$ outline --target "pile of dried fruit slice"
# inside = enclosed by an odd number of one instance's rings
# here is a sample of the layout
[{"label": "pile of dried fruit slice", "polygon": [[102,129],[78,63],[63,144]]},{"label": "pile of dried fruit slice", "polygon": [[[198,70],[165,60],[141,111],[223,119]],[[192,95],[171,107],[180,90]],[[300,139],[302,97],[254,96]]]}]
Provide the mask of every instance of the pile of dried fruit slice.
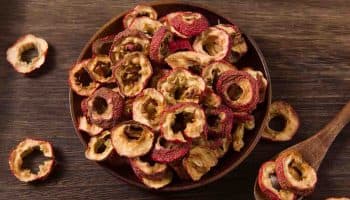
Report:
[{"label": "pile of dried fruit slice", "polygon": [[211,25],[203,14],[194,12],[179,12],[169,13],[158,20],[158,13],[150,6],[137,6],[124,16],[124,30],[98,39],[92,45],[92,58],[79,62],[69,72],[69,82],[72,89],[77,95],[88,97],[81,101],[81,115],[78,123],[79,129],[91,137],[86,150],[86,157],[91,160],[112,162],[125,156],[139,180],[150,188],[161,188],[171,183],[175,173],[181,179],[198,181],[212,169],[228,151],[241,151],[244,147],[244,131],[254,129],[254,111],[258,103],[264,102],[266,89],[268,84],[262,72],[249,68],[238,67],[235,63],[248,51],[243,35],[235,25],[227,24]]}]

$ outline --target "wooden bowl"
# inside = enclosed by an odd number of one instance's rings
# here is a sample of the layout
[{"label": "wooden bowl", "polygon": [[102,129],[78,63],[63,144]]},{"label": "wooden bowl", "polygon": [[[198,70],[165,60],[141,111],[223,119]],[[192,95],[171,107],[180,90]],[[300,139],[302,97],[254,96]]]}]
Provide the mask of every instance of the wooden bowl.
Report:
[{"label": "wooden bowl", "polygon": [[[244,34],[249,50],[247,54],[236,64],[238,67],[251,66],[263,72],[268,80],[269,84],[266,94],[266,99],[264,103],[258,105],[257,109],[254,112],[256,123],[255,129],[245,135],[245,147],[239,152],[233,152],[232,147],[230,150],[209,173],[202,177],[202,179],[196,182],[179,180],[178,178],[174,178],[173,182],[169,185],[156,191],[181,191],[196,188],[210,183],[219,179],[237,167],[251,152],[259,141],[263,125],[266,123],[266,114],[271,102],[271,82],[266,62],[262,53],[253,39],[247,35]],[[232,21],[220,15],[219,14],[201,6],[184,3],[172,2],[170,3],[149,3],[158,13],[160,18],[161,17],[168,13],[178,11],[190,11],[202,13],[209,21],[211,25],[217,24],[218,20],[222,23],[229,23],[234,24]],[[146,189],[150,189],[138,181],[131,168],[126,161],[121,160],[119,163],[112,163],[107,161],[98,163],[96,163],[118,178],[132,185]],[[127,11],[113,18],[97,31],[86,45],[80,54],[78,61],[91,57],[91,48],[92,42],[98,38],[119,32],[123,29],[122,19]],[[77,125],[77,118],[82,115],[80,107],[80,103],[83,98],[77,95],[70,89],[69,97],[71,116],[75,127],[76,133],[85,147],[89,139],[87,135],[78,130]]]}]

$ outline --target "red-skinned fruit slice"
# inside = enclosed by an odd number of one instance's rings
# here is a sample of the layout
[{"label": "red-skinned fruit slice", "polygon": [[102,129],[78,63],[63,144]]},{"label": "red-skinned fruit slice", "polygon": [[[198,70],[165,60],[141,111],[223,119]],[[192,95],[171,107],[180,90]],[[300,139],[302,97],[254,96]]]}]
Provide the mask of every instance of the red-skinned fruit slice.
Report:
[{"label": "red-skinned fruit slice", "polygon": [[169,163],[177,161],[184,157],[188,152],[190,149],[191,144],[188,142],[182,143],[170,141],[165,140],[163,136],[159,136],[156,143],[154,148],[153,149],[151,156],[154,161],[162,163]]},{"label": "red-skinned fruit slice", "polygon": [[140,31],[127,29],[117,34],[114,40],[109,53],[109,56],[113,64],[117,63],[121,60],[128,54],[134,52],[140,52],[146,55],[148,55],[149,54],[150,42],[149,38],[143,33]]},{"label": "red-skinned fruit slice", "polygon": [[109,35],[102,38],[100,38],[94,41],[92,45],[92,51],[93,55],[109,55],[109,52],[113,43],[114,39],[116,35]]},{"label": "red-skinned fruit slice", "polygon": [[80,62],[76,64],[70,69],[68,81],[71,88],[74,92],[81,96],[89,96],[98,88],[100,84],[94,81],[93,80],[90,75],[86,69],[86,67],[90,61],[90,59],[88,59]]},{"label": "red-skinned fruit slice", "polygon": [[155,32],[161,28],[163,26],[159,21],[151,19],[152,18],[146,17],[138,17],[140,18],[135,18],[129,27],[130,30],[137,30],[142,32],[147,36],[150,38],[152,38]]},{"label": "red-skinned fruit slice", "polygon": [[141,177],[141,181],[147,186],[154,189],[158,189],[164,187],[172,182],[173,174],[171,170],[167,170],[167,172],[161,178],[157,179],[151,179],[143,177]]},{"label": "red-skinned fruit slice", "polygon": [[112,74],[112,69],[111,62],[109,56],[105,55],[97,55],[93,57],[87,65],[86,68],[92,79],[97,82],[104,83],[111,83],[115,82],[115,80]]},{"label": "red-skinned fruit slice", "polygon": [[118,121],[121,117],[124,105],[124,101],[122,97],[118,93],[111,90],[107,88],[100,88],[90,96],[87,101],[87,105],[88,111],[87,115],[90,122],[99,126],[103,128],[108,129],[114,126]]},{"label": "red-skinned fruit slice", "polygon": [[150,48],[150,59],[158,63],[162,63],[164,60],[164,58],[168,56],[170,52],[169,49],[169,44],[173,39],[173,34],[164,26],[160,28],[154,33],[154,34],[151,41]]},{"label": "red-skinned fruit slice", "polygon": [[207,130],[206,119],[204,111],[200,108],[198,104],[192,103],[180,103],[166,109],[162,115],[161,126],[161,134],[166,140],[170,141],[187,142],[186,138],[197,138],[203,135],[206,136]]},{"label": "red-skinned fruit slice", "polygon": [[203,138],[202,139],[197,141],[197,145],[200,145],[209,147],[215,154],[217,158],[220,158],[224,156],[228,151],[231,146],[232,141],[232,137],[231,134],[228,134],[224,135],[208,135],[207,139]]},{"label": "red-skinned fruit slice", "polygon": [[158,16],[157,12],[151,7],[150,6],[142,5],[138,5],[133,9],[130,12],[124,16],[123,21],[124,28],[126,29],[131,25],[134,20],[135,19],[141,17],[148,17],[154,20],[156,20]]},{"label": "red-skinned fruit slice", "polygon": [[127,121],[119,124],[115,127],[111,129],[111,133],[112,143],[116,151],[120,156],[124,156],[130,158],[142,156],[147,154],[151,150],[153,143],[154,137],[154,133],[146,126],[134,121]]},{"label": "red-skinned fruit slice", "polygon": [[231,37],[224,31],[220,29],[213,27],[209,27],[206,31],[202,32],[199,36],[197,36],[193,44],[193,49],[197,52],[207,55],[211,57],[211,59],[218,61],[223,59],[230,54],[231,50],[232,42]]},{"label": "red-skinned fruit slice", "polygon": [[31,34],[27,34],[17,40],[15,44],[10,47],[6,52],[7,60],[13,67],[17,72],[24,74],[30,73],[39,68],[43,65],[45,61],[48,48],[48,43],[43,39],[35,36]]},{"label": "red-skinned fruit slice", "polygon": [[100,134],[96,136],[90,138],[90,140],[85,151],[85,157],[90,160],[98,161],[102,161],[107,159],[107,158],[113,154],[114,150],[113,146],[112,145],[110,137],[110,131],[105,131]]},{"label": "red-skinned fruit slice", "polygon": [[200,77],[192,74],[186,70],[181,68],[173,69],[169,74],[158,81],[157,90],[161,92],[169,104],[174,104],[184,102],[191,102],[198,103],[200,100],[203,93],[205,89],[205,84],[204,80]]},{"label": "red-skinned fruit slice", "polygon": [[177,16],[177,15],[182,12],[174,12],[170,13],[165,16],[164,16],[158,20],[163,24],[163,25],[168,27],[172,33],[173,33],[177,36],[181,38],[187,39],[188,38],[187,36],[182,34],[176,30],[173,26],[171,26],[169,21],[173,18]]},{"label": "red-skinned fruit slice", "polygon": [[209,27],[209,25],[208,21],[202,14],[193,12],[177,12],[172,15],[172,16],[168,18],[168,22],[171,27],[179,33],[180,33],[180,36],[184,36],[187,38],[198,35]]},{"label": "red-skinned fruit slice", "polygon": [[212,88],[216,83],[219,76],[224,72],[230,70],[237,70],[237,68],[231,64],[225,61],[221,60],[222,61],[216,61],[212,62],[204,68],[201,75],[205,81],[208,87]]},{"label": "red-skinned fruit slice", "polygon": [[162,78],[168,75],[171,71],[172,70],[164,69],[156,69],[151,78],[149,82],[149,87],[152,88],[157,88],[158,81]]},{"label": "red-skinned fruit slice", "polygon": [[126,55],[113,69],[113,74],[117,81],[122,93],[127,97],[133,97],[137,95],[146,87],[149,80],[152,75],[153,71],[152,66],[147,56],[139,52],[135,52]]},{"label": "red-skinned fruit slice", "polygon": [[207,87],[204,92],[201,98],[201,99],[200,103],[204,105],[205,107],[212,108],[218,108],[222,103],[221,97],[215,93],[212,89]]},{"label": "red-skinned fruit slice", "polygon": [[314,189],[317,182],[317,175],[315,170],[304,160],[303,161],[302,155],[295,151],[289,151],[281,154],[277,157],[276,162],[276,172],[277,178],[279,183],[283,189],[288,189],[294,193],[302,196],[306,196],[312,193]]},{"label": "red-skinned fruit slice", "polygon": [[136,176],[142,178],[142,177],[150,179],[160,179],[166,174],[169,169],[167,165],[166,164],[158,163],[148,159],[144,158],[145,156],[141,157],[131,158],[130,157],[129,162]]},{"label": "red-skinned fruit slice", "polygon": [[264,75],[261,71],[255,70],[250,67],[246,67],[242,69],[242,70],[247,72],[258,81],[259,89],[259,103],[260,103],[264,102],[266,94],[266,90],[268,85],[268,82],[264,76]]},{"label": "red-skinned fruit slice", "polygon": [[136,99],[132,98],[129,98],[125,100],[123,112],[122,117],[122,121],[131,120],[132,118],[132,113],[133,101]]},{"label": "red-skinned fruit slice", "polygon": [[[55,163],[55,159],[53,150],[52,146],[49,142],[38,140],[31,139],[27,138],[18,144],[15,149],[11,153],[9,159],[9,164],[11,171],[15,177],[19,180],[23,182],[30,182],[39,180],[43,180],[48,177],[51,172],[53,168]],[[31,154],[34,150],[38,150],[42,152],[43,156],[47,159],[43,163],[38,166],[39,171],[36,174],[29,169],[23,168],[24,158]]]},{"label": "red-skinned fruit slice", "polygon": [[269,162],[266,162],[260,167],[258,177],[258,184],[261,191],[268,199],[273,200],[295,200],[297,199],[297,195],[296,195],[290,191],[281,188],[277,180],[275,169],[275,162],[271,161],[267,161]]},{"label": "red-skinned fruit slice", "polygon": [[182,51],[169,55],[165,60],[165,61],[171,68],[175,69],[180,68],[184,68],[190,71],[195,74],[200,75],[204,66],[208,64],[210,61],[210,57],[204,54],[192,51]]},{"label": "red-skinned fruit slice", "polygon": [[94,124],[89,123],[86,117],[85,116],[81,116],[83,117],[80,117],[78,123],[79,123],[78,128],[78,129],[87,133],[88,133],[89,136],[95,136],[99,134],[103,131],[103,128],[100,127]]},{"label": "red-skinned fruit slice", "polygon": [[208,126],[208,134],[211,135],[215,135],[219,136],[230,135],[232,127],[233,117],[233,115],[231,109],[223,105],[222,105],[218,108],[209,108],[205,110],[207,124]]},{"label": "red-skinned fruit slice", "polygon": [[160,128],[160,121],[161,115],[163,111],[166,107],[166,103],[164,98],[162,94],[155,89],[151,88],[147,88],[138,96],[136,98],[133,103],[133,108],[132,112],[133,116],[133,120],[139,122],[148,126],[154,130],[158,131]]},{"label": "red-skinned fruit slice", "polygon": [[269,124],[271,123],[267,123],[267,124],[262,134],[262,138],[277,142],[282,141],[287,141],[291,140],[296,133],[299,127],[299,118],[296,112],[290,104],[286,102],[282,101],[276,101],[271,104],[268,114],[268,121],[269,122],[273,120],[275,118],[281,118],[283,123],[283,129],[279,131],[280,130],[275,130],[270,127]]},{"label": "red-skinned fruit slice", "polygon": [[245,112],[233,112],[234,119],[235,119],[234,123],[245,123],[250,121],[254,121],[255,120],[253,115],[249,113]]},{"label": "red-skinned fruit slice", "polygon": [[259,95],[258,82],[250,75],[247,72],[234,70],[230,70],[221,74],[216,84],[216,90],[221,96],[223,100],[227,106],[231,107],[234,112],[250,112],[255,109],[259,99]]},{"label": "red-skinned fruit slice", "polygon": [[188,39],[178,38],[176,39],[175,39],[169,42],[169,51],[171,54],[181,51],[193,51],[192,45],[191,44],[189,40]]}]

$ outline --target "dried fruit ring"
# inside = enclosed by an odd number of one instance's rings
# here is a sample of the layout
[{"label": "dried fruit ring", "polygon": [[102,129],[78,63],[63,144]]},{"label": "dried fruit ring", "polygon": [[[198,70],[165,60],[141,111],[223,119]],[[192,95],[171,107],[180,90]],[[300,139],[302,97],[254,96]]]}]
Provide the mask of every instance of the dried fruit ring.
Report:
[{"label": "dried fruit ring", "polygon": [[165,57],[167,57],[169,54],[169,43],[172,39],[173,41],[173,34],[165,27],[160,27],[154,34],[151,41],[150,48],[150,59],[158,63],[162,63]]},{"label": "dried fruit ring", "polygon": [[139,52],[135,52],[126,55],[113,69],[113,74],[117,81],[122,93],[127,97],[133,97],[139,94],[147,85],[148,81],[152,75],[153,71],[152,66],[147,56]]},{"label": "dried fruit ring", "polygon": [[223,60],[219,61],[216,61],[212,62],[204,68],[201,75],[205,81],[208,87],[212,87],[215,86],[216,83],[219,76],[224,72],[230,70],[237,70],[236,67],[229,63]]},{"label": "dried fruit ring", "polygon": [[123,99],[118,93],[104,87],[97,90],[88,98],[87,103],[87,116],[90,122],[99,126],[106,129],[113,127],[117,122],[120,118],[122,114],[124,103]]},{"label": "dried fruit ring", "polygon": [[98,161],[102,161],[107,159],[114,151],[114,149],[111,142],[110,135],[111,135],[110,131],[105,131],[100,134],[96,136],[90,138],[90,140],[85,151],[85,157],[90,160]]},{"label": "dried fruit ring", "polygon": [[269,162],[266,162],[260,167],[258,177],[258,184],[261,191],[268,199],[279,200],[294,200],[298,197],[295,194],[288,190],[282,189],[281,189],[279,184],[277,180],[275,169],[275,162],[271,161],[267,161]]},{"label": "dried fruit ring", "polygon": [[151,179],[143,177],[141,179],[143,183],[147,186],[151,188],[158,189],[163,187],[171,183],[173,176],[173,174],[171,170],[167,170],[165,174],[161,177],[156,179]]},{"label": "dried fruit ring", "polygon": [[157,162],[164,163],[169,163],[177,161],[184,157],[187,154],[191,147],[190,142],[180,143],[178,142],[168,141],[163,138],[165,137],[159,136],[156,143],[151,155],[152,159]]},{"label": "dried fruit ring", "polygon": [[179,102],[191,102],[198,103],[205,89],[205,84],[204,80],[200,77],[192,74],[185,69],[177,68],[172,71],[164,77],[158,81],[157,90],[161,92],[169,104],[175,104]]},{"label": "dried fruit ring", "polygon": [[137,157],[145,155],[151,150],[153,143],[154,137],[154,133],[146,126],[134,121],[127,121],[117,125],[117,126],[111,129],[111,133],[112,143],[115,149],[120,156],[125,156],[129,158]]},{"label": "dried fruit ring", "polygon": [[91,124],[87,119],[85,116],[81,116],[78,121],[79,125],[78,124],[78,129],[87,133],[88,133],[89,136],[95,136],[99,134],[103,131],[103,128],[100,127],[95,124]]},{"label": "dried fruit ring", "polygon": [[157,13],[152,7],[144,5],[137,5],[136,7],[127,14],[124,16],[123,21],[124,28],[126,29],[131,25],[134,20],[135,19],[139,17],[148,17],[154,20],[156,20],[158,16]]},{"label": "dried fruit ring", "polygon": [[[6,53],[7,55],[7,60],[13,67],[17,72],[25,74],[29,73],[41,67],[41,65],[45,62],[46,56],[48,49],[48,43],[43,39],[30,34],[28,34],[18,39],[16,43],[8,49]],[[35,56],[31,55],[35,53]]]},{"label": "dried fruit ring", "polygon": [[129,162],[133,170],[137,177],[142,178],[142,177],[150,179],[158,179],[164,176],[167,172],[169,170],[167,165],[165,164],[158,163],[151,160],[145,159],[142,157],[134,157],[136,158],[131,158],[130,157]]},{"label": "dried fruit ring", "polygon": [[163,114],[161,122],[161,133],[165,139],[169,141],[173,141],[186,142],[186,138],[197,138],[202,135],[206,135],[207,130],[206,119],[204,111],[200,108],[198,104],[192,103],[180,103],[166,109]]},{"label": "dried fruit ring", "polygon": [[297,114],[291,105],[286,102],[282,101],[276,101],[271,104],[269,111],[268,120],[270,122],[275,118],[282,118],[284,123],[284,128],[280,131],[274,130],[270,127],[268,122],[266,126],[262,134],[262,137],[269,140],[274,141],[290,141],[297,131],[299,127],[299,118]]},{"label": "dried fruit ring", "polygon": [[218,61],[223,59],[228,55],[229,55],[231,51],[232,41],[230,36],[224,31],[220,29],[213,27],[209,27],[206,31],[202,32],[199,36],[197,36],[193,44],[193,49],[198,52],[209,56],[214,60]]},{"label": "dried fruit ring", "polygon": [[264,100],[266,95],[265,95],[268,83],[268,82],[264,76],[264,75],[261,71],[255,70],[254,70],[250,67],[246,67],[242,69],[242,70],[247,72],[258,81],[259,89],[259,103],[262,103]]},{"label": "dried fruit ring", "polygon": [[205,111],[207,124],[208,126],[208,134],[210,135],[214,135],[221,136],[230,135],[232,127],[233,119],[233,115],[231,109],[223,105],[222,105],[218,108],[206,109]]},{"label": "dried fruit ring", "polygon": [[138,17],[140,18],[135,18],[129,27],[130,30],[137,30],[142,32],[147,36],[150,38],[152,38],[154,34],[157,30],[163,26],[159,21],[152,19],[148,17]]},{"label": "dried fruit ring", "polygon": [[143,92],[138,96],[137,96],[133,103],[133,107],[132,112],[133,116],[133,120],[137,121],[150,127],[154,130],[159,130],[160,126],[160,122],[161,114],[165,108],[166,107],[166,103],[164,98],[162,94],[155,89],[151,88],[150,88],[143,90]]},{"label": "dried fruit ring", "polygon": [[185,36],[185,38],[187,38],[198,35],[209,27],[209,25],[208,21],[202,14],[194,12],[177,12],[172,14],[170,14],[168,18],[168,23],[176,32],[180,33],[179,36],[181,37]]},{"label": "dried fruit ring", "polygon": [[287,189],[299,195],[305,196],[309,194],[314,190],[317,180],[317,175],[315,171],[302,157],[298,152],[293,151],[289,151],[281,154],[277,157],[276,162],[276,173],[278,181],[283,189]]},{"label": "dried fruit ring", "polygon": [[92,45],[92,51],[93,55],[109,55],[110,50],[113,43],[114,39],[116,35],[109,35],[102,38],[100,38],[94,41]]},{"label": "dried fruit ring", "polygon": [[204,66],[208,64],[210,61],[210,57],[204,54],[192,51],[182,51],[169,55],[165,60],[165,61],[170,67],[174,69],[179,68],[184,68],[190,71],[195,74],[200,75]]},{"label": "dried fruit ring", "polygon": [[111,83],[115,82],[114,78],[112,74],[112,70],[111,61],[108,55],[95,55],[90,61],[87,65],[87,67],[86,67],[90,75],[93,80],[102,83]]},{"label": "dried fruit ring", "polygon": [[243,71],[230,70],[221,74],[216,84],[216,90],[221,96],[226,104],[227,105],[232,108],[234,112],[250,112],[255,109],[259,99],[258,84],[256,80],[250,75],[248,73]]},{"label": "dried fruit ring", "polygon": [[[9,165],[12,172],[15,177],[19,180],[23,182],[29,182],[39,180],[44,180],[51,172],[55,162],[54,154],[52,146],[49,142],[39,140],[29,139],[27,138],[18,144],[16,148],[11,152],[9,159]],[[33,152],[36,149],[41,151],[43,155],[48,159],[38,166],[39,170],[36,174],[29,169],[22,168],[23,163],[23,159]]]}]

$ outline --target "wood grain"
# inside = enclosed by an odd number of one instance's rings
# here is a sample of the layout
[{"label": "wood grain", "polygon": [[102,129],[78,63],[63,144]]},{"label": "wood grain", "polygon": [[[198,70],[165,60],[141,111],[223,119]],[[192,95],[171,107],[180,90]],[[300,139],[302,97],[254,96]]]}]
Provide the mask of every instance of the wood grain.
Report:
[{"label": "wood grain", "polygon": [[[256,39],[268,62],[273,84],[273,98],[289,101],[299,113],[302,124],[298,133],[292,141],[281,144],[276,144],[262,141],[244,163],[236,170],[219,181],[200,189],[182,193],[157,194],[143,191],[127,185],[111,176],[83,157],[83,148],[74,132],[69,113],[67,75],[67,71],[76,59],[83,46],[95,31],[113,16],[137,4],[133,1],[98,1],[86,0],[68,1],[6,0],[0,2],[0,106],[0,199],[124,199],[188,199],[253,199],[253,184],[259,165],[264,161],[283,149],[310,136],[322,127],[350,98],[350,14],[347,0],[307,1],[278,1],[270,0],[262,1],[244,0],[232,1],[228,0],[216,1],[190,1],[208,6],[233,19],[243,30]],[[19,183],[10,173],[8,169],[7,158],[10,151],[20,140],[29,136],[52,141],[59,159],[55,174],[44,183],[31,185]],[[329,196],[350,196],[350,170],[350,139],[347,135],[350,130],[348,125],[336,139],[319,170],[319,181],[315,193],[307,199],[323,199]],[[32,33],[45,38],[50,44],[49,57],[44,67],[36,76],[25,77],[15,72],[6,61],[5,50],[20,36],[27,33]]]}]

